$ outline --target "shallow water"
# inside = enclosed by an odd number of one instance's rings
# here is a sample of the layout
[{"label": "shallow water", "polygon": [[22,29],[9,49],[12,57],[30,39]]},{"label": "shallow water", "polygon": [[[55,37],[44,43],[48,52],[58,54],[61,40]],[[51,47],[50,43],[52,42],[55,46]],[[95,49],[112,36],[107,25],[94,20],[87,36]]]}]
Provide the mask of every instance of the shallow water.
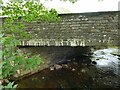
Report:
[{"label": "shallow water", "polygon": [[[69,62],[68,63],[60,64],[55,64],[35,74],[16,82],[18,85],[17,90],[18,90],[21,88],[58,88],[63,90],[65,88],[75,88],[79,90],[79,88],[81,88],[85,90],[89,90],[97,88],[119,88],[120,86],[119,87],[120,72],[119,74],[120,59],[118,51],[120,49],[110,48],[107,49],[103,49],[94,51],[91,59],[91,56],[85,55],[87,56],[78,60],[69,60]],[[85,62],[87,58],[86,57],[90,57],[91,61],[95,61],[97,63],[89,63]]]},{"label": "shallow water", "polygon": [[105,71],[112,70],[114,74],[119,75],[120,75],[119,71],[120,67],[119,68],[120,62],[120,50],[115,48],[110,48],[106,49],[103,49],[94,51],[92,55],[94,57],[90,60],[95,61],[97,62],[96,67],[100,69]]}]

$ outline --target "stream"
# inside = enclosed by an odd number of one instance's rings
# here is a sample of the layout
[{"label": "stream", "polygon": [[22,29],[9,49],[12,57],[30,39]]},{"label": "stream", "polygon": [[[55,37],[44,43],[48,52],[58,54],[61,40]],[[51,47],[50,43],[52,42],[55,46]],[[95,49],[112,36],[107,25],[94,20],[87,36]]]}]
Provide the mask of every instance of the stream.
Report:
[{"label": "stream", "polygon": [[[19,90],[22,88],[58,88],[59,90],[63,90],[66,88],[74,89],[75,88],[77,90],[81,89],[84,90],[96,90],[96,88],[120,88],[120,71],[119,73],[120,67],[120,49],[116,48],[107,48],[103,49],[93,50],[91,55],[84,55],[78,60],[73,59],[71,60],[66,60],[66,62],[58,63],[55,64],[41,71],[26,78],[24,78],[15,82],[18,84],[17,89],[18,90]],[[89,61],[91,62],[88,62]]]}]

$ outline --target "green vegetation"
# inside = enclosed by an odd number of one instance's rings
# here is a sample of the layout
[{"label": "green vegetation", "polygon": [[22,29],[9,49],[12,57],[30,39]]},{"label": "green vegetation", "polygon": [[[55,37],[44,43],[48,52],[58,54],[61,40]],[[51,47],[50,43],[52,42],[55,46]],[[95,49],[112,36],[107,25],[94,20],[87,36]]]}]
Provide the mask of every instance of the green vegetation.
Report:
[{"label": "green vegetation", "polygon": [[[30,1],[35,1],[40,2],[40,0],[7,0],[13,2],[17,2]],[[74,3],[78,1],[79,0],[60,0],[63,1],[71,1],[69,2]],[[54,1],[52,0],[44,0],[47,1]],[[0,0],[0,4],[2,1],[3,0]]]},{"label": "green vegetation", "polygon": [[[0,35],[0,45],[4,46],[3,47],[3,52],[1,53],[2,57],[2,59],[0,63],[2,67],[0,71],[2,71],[2,74],[0,75],[0,79],[8,79],[15,74],[19,74],[24,70],[32,70],[38,67],[42,62],[42,60],[39,55],[34,55],[34,56],[30,54],[26,54],[19,52],[17,45],[19,45],[22,40],[28,40],[33,37],[25,31],[27,27],[26,28],[25,23],[29,22],[32,23],[36,21],[36,22],[40,20],[43,21],[48,22],[55,21],[59,20],[59,18],[56,10],[52,9],[49,11],[41,4],[39,2],[29,1],[28,1],[24,3],[20,2],[13,2],[7,3],[7,5],[6,6],[2,6],[3,13],[2,14],[6,16],[8,16],[5,20],[2,27],[2,32]],[[10,87],[8,88],[13,88],[17,87],[13,85],[14,83],[9,82],[7,86],[3,86],[4,89]]]},{"label": "green vegetation", "polygon": [[17,85],[14,85],[14,82],[10,82],[5,86],[0,86],[0,90],[3,90],[1,89],[6,90],[16,89]]}]

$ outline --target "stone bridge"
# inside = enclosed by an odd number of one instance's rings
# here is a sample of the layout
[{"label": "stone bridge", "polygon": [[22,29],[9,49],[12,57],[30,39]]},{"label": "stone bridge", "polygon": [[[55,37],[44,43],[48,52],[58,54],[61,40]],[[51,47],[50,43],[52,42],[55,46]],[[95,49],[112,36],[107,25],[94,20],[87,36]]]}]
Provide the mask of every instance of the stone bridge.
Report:
[{"label": "stone bridge", "polygon": [[30,23],[26,23],[27,28],[28,27],[27,31],[32,35],[33,35],[33,39],[21,42],[21,45],[24,46],[88,46],[107,45],[119,45],[120,41],[120,34],[118,25],[119,17],[119,11],[113,11],[109,12],[98,12],[84,13],[66,14],[60,14],[61,20],[58,22],[53,22],[49,23],[45,22],[44,23],[40,21],[38,22]]},{"label": "stone bridge", "polygon": [[[119,14],[120,12],[118,11],[113,11],[109,12],[97,12],[85,13],[65,14],[60,14],[59,16],[61,17],[61,21],[57,22],[53,22],[49,23],[45,22],[44,23],[40,21],[39,22],[27,23],[26,22],[27,30],[33,37],[32,39],[28,40],[24,40],[22,41],[20,46],[19,49],[23,52],[35,54],[40,54],[44,62],[41,66],[41,67],[36,70],[35,72],[45,68],[57,62],[57,63],[66,61],[67,60],[81,60],[86,53],[89,53],[91,49],[88,47],[95,46],[101,47],[104,46],[119,46],[120,44],[120,33],[119,28],[120,30]],[[0,18],[0,26],[2,23],[2,18]],[[24,74],[28,73],[30,71],[26,71]],[[87,59],[83,58],[88,61],[89,63],[89,59]],[[81,46],[87,46],[85,47],[79,47]],[[0,46],[0,52],[2,48]],[[39,47],[34,47],[37,46]],[[43,47],[46,46],[48,47]]]},{"label": "stone bridge", "polygon": [[[66,14],[60,14],[61,20],[58,22],[50,22],[52,23],[37,21],[39,22],[27,23],[26,24],[28,33],[29,33],[34,37],[30,40],[23,40],[21,43],[22,46],[88,46],[107,45],[116,45],[118,46],[120,42],[119,37],[120,39],[119,22],[119,11],[112,11],[110,12],[96,12],[84,13]],[[0,22],[2,22],[2,19],[0,18],[1,21]]]}]

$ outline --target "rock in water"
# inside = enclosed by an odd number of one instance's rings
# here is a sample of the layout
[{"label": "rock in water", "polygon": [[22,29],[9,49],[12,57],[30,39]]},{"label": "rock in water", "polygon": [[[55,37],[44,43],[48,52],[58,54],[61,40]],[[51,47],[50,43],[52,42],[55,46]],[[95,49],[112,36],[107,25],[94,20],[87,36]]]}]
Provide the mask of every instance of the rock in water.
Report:
[{"label": "rock in water", "polygon": [[94,65],[98,63],[96,61],[92,61],[92,65],[93,63]]},{"label": "rock in water", "polygon": [[75,71],[75,68],[73,68],[72,71]]},{"label": "rock in water", "polygon": [[54,67],[56,70],[59,69],[63,68],[62,67],[61,65],[55,64]]},{"label": "rock in water", "polygon": [[50,66],[50,70],[53,71],[55,69],[54,66]]}]

